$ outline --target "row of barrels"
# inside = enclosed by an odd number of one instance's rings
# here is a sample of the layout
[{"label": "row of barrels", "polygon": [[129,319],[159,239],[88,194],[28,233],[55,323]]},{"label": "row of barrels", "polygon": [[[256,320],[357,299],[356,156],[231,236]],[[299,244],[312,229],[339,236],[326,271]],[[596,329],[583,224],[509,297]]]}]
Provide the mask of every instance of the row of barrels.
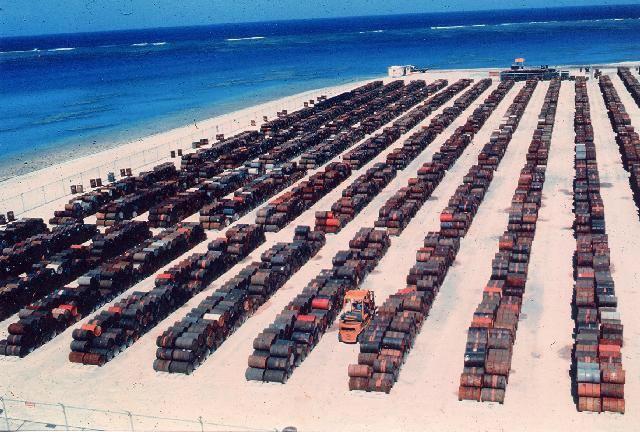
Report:
[{"label": "row of barrels", "polygon": [[50,232],[44,232],[33,235],[2,250],[0,257],[0,281],[28,272],[33,265],[43,259],[53,254],[61,251],[75,244],[83,243],[95,235],[97,231],[95,225],[82,223],[74,220],[74,222],[54,227]]},{"label": "row of barrels", "polygon": [[205,229],[215,229],[219,230],[232,223],[270,198],[305,176],[306,171],[293,162],[287,162],[276,168],[270,169],[268,173],[255,177],[246,184],[235,191],[232,197],[219,199],[201,209],[199,219]]},{"label": "row of barrels", "polygon": [[477,164],[472,166],[440,215],[440,231],[427,233],[423,247],[418,250],[416,256],[416,264],[411,268],[407,277],[407,290],[404,295],[410,295],[414,291],[427,293],[425,299],[428,310],[437,295],[458,252],[461,240],[467,233],[491,183],[493,176],[507,149],[537,85],[537,81],[527,81],[525,85],[518,93],[509,107],[503,122],[492,134],[488,143],[484,145],[477,158]]},{"label": "row of barrels", "polygon": [[[460,186],[449,200],[449,206],[441,213],[441,230],[437,232],[429,232],[424,239],[424,246],[417,251],[416,262],[407,276],[407,286],[389,298],[389,302],[385,301],[386,321],[410,322],[405,331],[403,350],[387,351],[394,348],[384,347],[384,338],[380,345],[376,343],[377,351],[367,346],[364,342],[379,341],[380,332],[362,338],[358,360],[358,366],[371,366],[371,369],[351,367],[349,385],[350,390],[389,392],[399,376],[400,369],[443,282],[458,253],[461,239],[468,229],[490,183],[483,180],[492,177],[505,151],[536,86],[536,82],[528,82],[518,94],[507,111],[508,124],[502,124],[498,130],[508,130],[497,140],[493,140],[484,146],[478,157],[478,165],[472,167]],[[451,231],[447,223],[449,218],[448,211],[455,205],[456,214],[467,215],[464,219],[467,223],[464,229]],[[380,355],[389,369],[388,375],[379,375],[380,366],[372,364]],[[504,93],[497,100],[501,100],[513,85],[512,81],[499,90]],[[405,301],[412,307],[404,306]],[[387,358],[390,353],[394,358]]]},{"label": "row of barrels", "polygon": [[173,179],[177,177],[177,172],[174,163],[167,162],[153,167],[152,171],[141,172],[138,176],[126,177],[119,180],[72,198],[65,204],[63,209],[54,211],[54,217],[48,222],[51,224],[56,224],[69,218],[82,219],[87,216],[93,215],[104,205],[121,197],[135,192],[137,188],[149,187],[157,182]]},{"label": "row of barrels", "polygon": [[640,83],[636,77],[632,73],[628,67],[620,67],[616,70],[618,75],[627,89],[638,106],[640,107]]},{"label": "row of barrels", "polygon": [[389,248],[390,238],[386,232],[369,228],[361,228],[349,242],[349,250],[340,251],[333,257],[331,269],[322,270],[277,316],[274,322],[264,329],[253,341],[254,352],[248,358],[248,368],[245,375],[246,380],[285,383],[295,368],[302,362],[317,343],[341,310],[345,292],[357,288],[374,268]]},{"label": "row of barrels", "polygon": [[[128,347],[173,311],[202,289],[202,284],[192,283],[191,274],[197,269],[195,263],[187,259],[156,276],[153,289],[146,292],[136,291],[103,310],[85,324],[73,330],[69,358],[70,362],[101,366]],[[163,241],[157,240],[153,244],[163,242],[168,250],[182,252],[189,249],[191,245],[197,244],[205,237],[203,228],[198,224],[182,224],[177,227],[163,231],[172,233],[164,236]],[[162,256],[156,256],[156,260],[165,263],[169,260]],[[172,253],[170,259],[174,258],[178,254]]]},{"label": "row of barrels", "polygon": [[0,251],[13,246],[17,243],[23,241],[32,236],[43,233],[48,232],[48,227],[41,218],[22,218],[0,227]]},{"label": "row of barrels", "polygon": [[276,144],[273,148],[259,157],[259,161],[264,164],[267,169],[271,169],[295,157],[307,149],[318,144],[329,137],[333,133],[331,126],[335,123],[332,121],[340,115],[348,111],[346,105],[339,105],[331,108],[329,112],[325,113],[324,112],[318,113],[318,123],[316,128],[296,136],[292,139],[284,142]]},{"label": "row of barrels", "polygon": [[[578,411],[600,412],[605,411],[624,413],[625,409],[624,391],[625,375],[622,364],[623,327],[617,307],[614,282],[611,274],[610,253],[606,231],[604,205],[600,192],[600,182],[596,151],[593,136],[586,80],[578,76],[575,85],[575,116],[574,123],[575,137],[574,186],[573,190],[574,234],[576,241],[576,249],[574,255],[574,281],[572,317],[575,323],[571,373],[573,378],[572,393],[577,399]],[[607,83],[603,75],[601,82]]]},{"label": "row of barrels", "polygon": [[[349,91],[340,94],[331,98],[320,97],[313,107],[306,107],[293,113],[288,113],[284,115],[280,115],[276,118],[262,124],[260,129],[263,133],[267,134],[271,133],[274,129],[279,129],[297,122],[307,117],[318,110],[324,110],[338,103],[344,102],[351,99],[356,99],[372,91],[383,87],[383,83],[380,79],[365,84]],[[356,100],[354,103],[358,103]]]},{"label": "row of barrels", "polygon": [[368,134],[373,132],[394,118],[407,111],[413,106],[428,96],[428,89],[424,81],[418,80],[405,85],[402,81],[393,81],[385,86],[386,91],[376,98],[370,101],[364,106],[353,110],[337,120],[342,127],[328,138],[304,152],[300,157],[299,163],[306,169],[314,169],[322,165],[341,152],[362,139]]},{"label": "row of barrels", "polygon": [[[474,130],[463,126],[457,129],[432,157],[432,161],[424,164],[418,171],[417,176],[409,179],[407,186],[400,189],[380,208],[378,218],[374,225],[379,228],[386,228],[391,235],[399,235],[408,224],[444,177],[446,171],[457,161],[473,138]],[[430,125],[417,133],[411,138],[413,142],[420,142],[427,146],[443,131],[442,125],[449,125],[476,99],[491,85],[491,79],[484,79],[477,83],[454,102],[455,110],[445,109],[443,114],[433,119]],[[485,110],[479,112],[491,112],[496,105],[506,94],[513,84],[510,80],[499,85],[489,97],[491,111]],[[411,161],[418,155],[412,149],[403,160]],[[479,129],[481,123],[474,120],[475,112],[467,120],[467,124],[473,121]]]},{"label": "row of barrels", "polygon": [[317,211],[315,214],[315,229],[327,233],[336,233],[349,222],[377,196],[392,179],[396,177],[396,172],[394,168],[389,166],[385,163],[377,163],[360,176],[351,184],[342,190],[342,196],[336,202],[332,204],[330,211]]},{"label": "row of barrels", "polygon": [[[88,229],[95,234],[89,245],[72,244],[67,248],[52,255],[44,255],[24,274],[6,279],[0,287],[0,320],[5,319],[23,307],[62,287],[88,271],[98,266],[107,259],[119,254],[136,244],[140,240],[149,237],[150,233],[145,223],[135,223],[108,229],[106,233],[96,233],[95,225],[87,225]],[[65,226],[60,226],[53,229],[57,231]]]},{"label": "row of barrels", "polygon": [[[6,342],[4,351],[0,348],[0,354],[11,355],[23,357],[98,308],[116,296],[190,248],[204,235],[202,228],[196,225],[180,225],[174,229],[165,230],[153,238],[145,222],[129,222],[124,225],[135,225],[137,229],[130,231],[130,235],[123,240],[137,245],[80,276],[76,281],[52,292],[22,308],[18,315],[19,320],[9,325],[9,338],[5,341],[0,342],[0,347]],[[189,237],[193,242],[182,242],[164,243],[165,238],[173,237],[175,230],[186,229],[197,234]]]},{"label": "row of barrels", "polygon": [[265,231],[277,232],[309,208],[319,200],[334,189],[347,178],[351,175],[351,169],[349,165],[338,162],[331,162],[323,170],[312,175],[306,180],[301,182],[290,190],[277,197],[265,206],[258,210],[256,218],[256,223],[264,227]]},{"label": "row of barrels", "polygon": [[372,321],[359,337],[359,351],[357,364],[348,365],[349,390],[381,392],[389,393],[398,377],[400,368],[413,345],[418,332],[428,311],[432,298],[431,293],[408,290],[403,290],[387,298],[378,310]]},{"label": "row of barrels", "polygon": [[164,372],[189,374],[197,367],[229,337],[261,305],[324,246],[325,240],[323,232],[313,231],[307,226],[297,226],[295,230],[293,241],[289,243],[276,243],[261,255],[260,262],[254,262],[243,269],[235,276],[202,301],[181,320],[173,324],[157,338],[156,343],[158,347],[153,365],[154,370]]},{"label": "row of barrels", "polygon": [[[353,169],[359,169],[375,157],[383,150],[387,148],[394,142],[393,135],[395,135],[395,129],[399,131],[401,135],[406,133],[433,112],[444,100],[435,96],[431,96],[428,100],[413,108],[407,113],[394,122],[392,126],[384,129],[382,133],[369,138],[341,156],[344,163],[350,164]],[[448,81],[443,79],[439,79],[426,86],[427,95],[433,95],[447,86]]]},{"label": "row of barrels", "polygon": [[[615,133],[617,142],[622,159],[624,169],[630,173],[630,185],[633,192],[635,203],[640,212],[640,137],[638,133],[631,124],[631,120],[609,76],[601,76],[599,83],[601,92],[603,96],[613,130]],[[627,76],[624,72],[621,76]]]},{"label": "row of barrels", "polygon": [[220,165],[216,163],[221,155],[229,153],[235,148],[245,147],[254,145],[263,139],[263,135],[257,131],[243,131],[231,137],[222,139],[210,144],[209,139],[200,144],[195,152],[186,153],[181,156],[180,171],[195,173],[201,178],[208,178],[219,173],[221,169]]},{"label": "row of barrels", "polygon": [[141,188],[136,188],[136,191],[112,201],[102,206],[96,213],[96,224],[99,226],[112,226],[127,220],[130,220],[145,212],[159,201],[167,197],[175,195],[179,190],[179,182],[177,178],[171,180],[159,181],[147,187]]},{"label": "row of barrels", "polygon": [[507,229],[499,239],[498,251],[493,259],[491,277],[484,287],[482,299],[476,308],[467,335],[464,359],[464,368],[460,378],[459,399],[503,403],[511,367],[511,361],[526,283],[531,250],[536,230],[539,210],[542,204],[542,194],[559,96],[561,80],[552,80],[549,85],[527,153],[525,165],[521,170],[517,186],[512,198],[509,212]]},{"label": "row of barrels", "polygon": [[[397,170],[404,169],[413,159],[427,147],[444,128],[439,126],[439,119],[443,118],[441,114],[432,119],[430,123],[433,127],[425,128],[416,132],[403,142],[402,146],[393,150],[387,154],[386,161],[389,165],[393,165]],[[429,114],[446,103],[463,90],[470,86],[473,80],[469,79],[460,79],[447,88],[430,99],[427,102],[421,109],[427,110]]]},{"label": "row of barrels", "polygon": [[[333,204],[330,211],[316,212],[316,229],[320,229],[327,233],[337,233],[359,213],[395,176],[396,172],[394,166],[387,163],[378,163],[343,191],[341,198]],[[360,145],[371,145],[369,150],[381,151],[400,138],[402,134],[425,118],[431,112],[446,101],[446,98],[440,98],[436,95],[423,104],[411,110],[407,115],[402,118],[398,125],[395,123],[376,136],[371,138]],[[467,82],[458,82],[452,86],[453,91],[444,91],[448,95],[452,95],[462,90]],[[442,81],[434,83],[434,88],[440,88],[446,84]],[[352,157],[347,154],[343,158],[346,162]],[[376,155],[370,154],[371,158]]]}]

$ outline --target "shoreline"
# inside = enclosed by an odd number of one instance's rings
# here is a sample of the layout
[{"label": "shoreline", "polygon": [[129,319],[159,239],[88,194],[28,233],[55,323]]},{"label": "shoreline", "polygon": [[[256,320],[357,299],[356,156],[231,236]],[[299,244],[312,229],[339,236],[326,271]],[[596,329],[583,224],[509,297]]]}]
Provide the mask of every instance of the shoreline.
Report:
[{"label": "shoreline", "polygon": [[[241,99],[221,102],[222,108],[218,113],[197,118],[195,122],[187,123],[179,118],[184,118],[187,111],[183,111],[133,124],[133,130],[126,128],[119,131],[113,131],[95,139],[90,137],[62,142],[52,143],[42,148],[16,152],[7,156],[0,163],[0,189],[3,183],[15,177],[27,176],[47,168],[100,152],[117,148],[121,148],[154,139],[159,139],[164,135],[172,135],[187,128],[191,128],[193,133],[197,133],[202,126],[229,116],[236,117],[245,115],[247,111],[263,110],[264,106],[280,102],[284,103],[291,98],[298,98],[305,94],[331,90],[337,87],[342,87],[379,78],[358,77],[346,80],[339,84],[329,86],[315,87],[308,90],[298,91],[284,95],[281,87],[270,95],[257,96],[254,100],[249,101],[249,105]],[[215,111],[216,102],[212,102],[207,109],[201,111]],[[169,124],[162,128],[163,123]]]}]

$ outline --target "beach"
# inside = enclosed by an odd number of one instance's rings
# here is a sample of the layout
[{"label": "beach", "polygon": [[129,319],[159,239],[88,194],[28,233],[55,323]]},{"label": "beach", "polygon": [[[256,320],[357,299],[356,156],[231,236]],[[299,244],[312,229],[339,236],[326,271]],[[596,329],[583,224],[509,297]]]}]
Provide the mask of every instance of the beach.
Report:
[{"label": "beach", "polygon": [[[156,355],[156,338],[167,328],[277,242],[290,242],[296,225],[314,225],[316,211],[328,210],[354,180],[388,155],[453,103],[445,103],[309,208],[280,231],[267,233],[265,243],[145,334],[136,343],[101,368],[68,362],[73,326],[24,358],[0,357],[0,391],[6,398],[112,411],[99,413],[69,408],[64,419],[59,409],[9,402],[6,408],[13,426],[36,429],[46,424],[129,430],[131,419],[126,412],[142,415],[135,418],[135,430],[272,430],[294,425],[299,430],[423,430],[427,428],[449,431],[464,429],[526,431],[533,430],[632,431],[640,421],[640,318],[633,309],[640,301],[639,247],[640,221],[596,79],[587,82],[611,252],[611,266],[624,327],[623,361],[627,379],[624,389],[627,413],[578,413],[572,399],[570,374],[573,322],[571,315],[573,253],[577,244],[572,235],[572,193],[574,150],[574,82],[562,82],[536,236],[534,241],[505,404],[459,401],[457,395],[468,327],[491,270],[491,262],[508,219],[508,210],[549,83],[539,82],[468,234],[462,239],[460,250],[390,394],[348,391],[347,365],[357,362],[359,346],[338,343],[336,321],[286,384],[246,381],[245,374],[253,340],[321,269],[330,268],[333,258],[363,226],[373,226],[382,205],[410,180],[422,166],[499,84],[494,68],[427,71],[400,78],[406,81],[422,79],[429,83],[446,77],[450,84],[461,78],[493,78],[492,85],[405,168],[339,233],[327,236],[327,244],[218,348],[192,375],[158,373],[151,368]],[[132,167],[136,173],[166,161],[180,162],[169,157],[169,149],[190,150],[191,142],[204,137],[202,131],[224,131],[226,136],[260,126],[262,116],[275,117],[276,111],[302,109],[302,101],[336,94],[364,83],[363,81],[309,91],[124,144],[65,161],[66,155],[33,164],[53,165],[0,182],[0,200],[23,193],[27,195],[51,182],[84,183],[95,175],[104,178],[110,162],[118,178],[119,168]],[[400,236],[392,238],[390,249],[360,287],[374,291],[379,302],[405,286],[405,279],[427,232],[440,229],[440,213],[499,124],[523,83],[519,81],[499,105]],[[632,125],[640,129],[640,111],[616,74],[615,64],[601,70],[611,77],[631,116]],[[69,199],[68,195],[46,198],[48,202],[19,214],[47,219]],[[175,142],[148,162],[128,156],[169,143]],[[114,301],[155,286],[150,276],[119,295]],[[153,273],[158,274],[193,253],[206,251],[206,241]],[[262,204],[235,222],[253,224]],[[7,326],[16,320],[16,315],[0,323],[0,340],[7,335]],[[333,161],[341,161],[340,155],[307,173],[306,179]],[[207,231],[209,242],[227,231]],[[96,315],[96,311],[80,321],[80,326]],[[193,420],[189,424],[168,418]],[[198,221],[198,213],[185,220]],[[583,75],[578,69],[571,69],[572,74]]]}]

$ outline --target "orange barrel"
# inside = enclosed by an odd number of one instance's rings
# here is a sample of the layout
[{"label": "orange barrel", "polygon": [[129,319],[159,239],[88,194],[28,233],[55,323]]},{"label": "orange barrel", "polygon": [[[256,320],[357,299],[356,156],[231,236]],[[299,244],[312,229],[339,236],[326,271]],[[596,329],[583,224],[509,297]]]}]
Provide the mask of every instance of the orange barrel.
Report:
[{"label": "orange barrel", "polygon": [[579,397],[586,397],[599,398],[601,395],[601,388],[600,384],[584,383],[578,383],[578,389],[577,387]]},{"label": "orange barrel", "polygon": [[102,334],[102,330],[100,326],[95,324],[84,324],[80,329],[88,331],[92,333],[96,336],[100,336]]},{"label": "orange barrel", "polygon": [[312,309],[330,310],[331,308],[331,303],[330,299],[326,298],[317,298],[317,297],[312,300],[311,305]]}]

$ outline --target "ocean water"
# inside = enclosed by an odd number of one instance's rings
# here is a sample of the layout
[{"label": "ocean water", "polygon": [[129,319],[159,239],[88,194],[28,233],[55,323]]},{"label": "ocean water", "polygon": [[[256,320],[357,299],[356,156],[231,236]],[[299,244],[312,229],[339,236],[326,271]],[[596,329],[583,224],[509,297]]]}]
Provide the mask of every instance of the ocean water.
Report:
[{"label": "ocean water", "polygon": [[316,88],[384,75],[389,64],[408,64],[436,68],[507,67],[515,57],[525,57],[528,64],[582,64],[640,60],[640,6],[556,9],[433,14],[243,24],[10,38],[0,38],[0,152],[5,162],[17,163],[54,149],[61,151],[89,143],[111,143],[133,139],[276,98]]}]

